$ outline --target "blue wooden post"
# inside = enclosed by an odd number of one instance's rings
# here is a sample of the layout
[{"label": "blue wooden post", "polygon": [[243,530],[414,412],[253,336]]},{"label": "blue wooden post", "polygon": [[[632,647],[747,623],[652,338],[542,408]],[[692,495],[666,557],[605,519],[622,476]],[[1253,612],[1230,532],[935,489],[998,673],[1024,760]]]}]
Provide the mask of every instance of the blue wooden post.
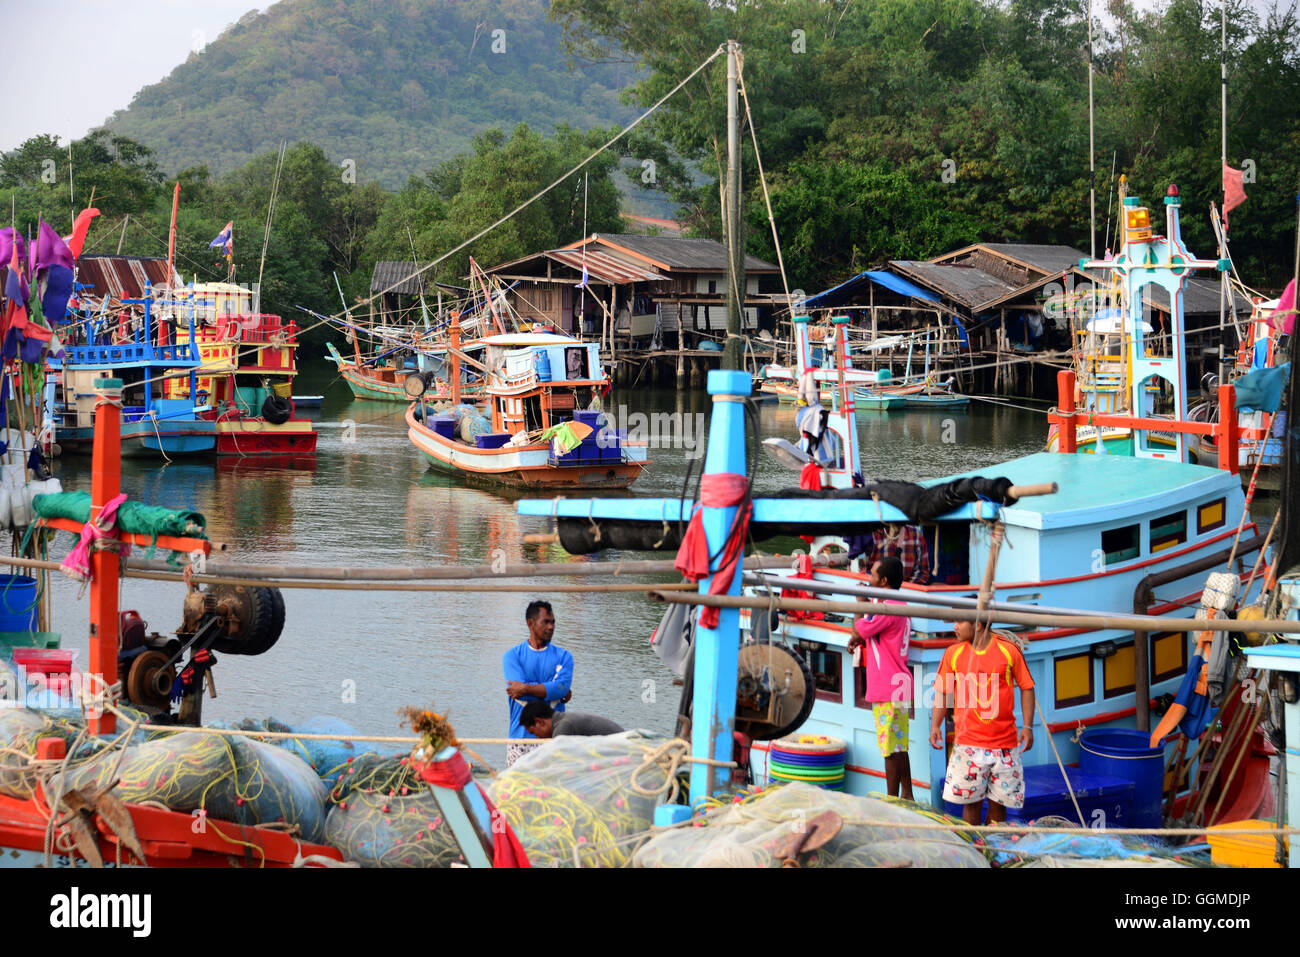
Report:
[{"label": "blue wooden post", "polygon": [[[740,631],[738,609],[721,609],[717,629],[697,628],[694,656],[694,690],[692,718],[692,755],[724,762],[732,759]],[[704,474],[746,474],[745,424],[743,399],[751,394],[752,384],[750,373],[732,370],[715,370],[708,372],[707,389],[714,402]],[[696,763],[691,768],[690,797],[692,802],[715,793],[729,784],[729,769]],[[737,507],[703,508],[702,521],[711,554],[719,552],[736,516]],[[742,576],[738,571],[732,581],[728,594],[740,595]],[[699,592],[708,593],[713,575],[700,581]],[[710,571],[718,569],[716,560]]]}]

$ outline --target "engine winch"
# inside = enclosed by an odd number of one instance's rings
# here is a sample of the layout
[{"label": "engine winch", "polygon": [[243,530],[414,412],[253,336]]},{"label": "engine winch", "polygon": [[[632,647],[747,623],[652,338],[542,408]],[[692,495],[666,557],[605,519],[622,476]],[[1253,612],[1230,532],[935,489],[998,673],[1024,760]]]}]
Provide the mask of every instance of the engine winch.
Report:
[{"label": "engine winch", "polygon": [[[278,588],[237,585],[216,585],[203,590],[195,588],[185,595],[181,625],[172,638],[155,633],[146,634],[147,625],[135,610],[120,615],[119,674],[123,674],[123,699],[161,720],[196,726],[201,720],[202,691],[205,685],[215,698],[212,670],[217,661],[214,654],[257,655],[270,650],[281,635],[285,619],[285,604]],[[172,715],[172,705],[179,701],[179,713]]]}]

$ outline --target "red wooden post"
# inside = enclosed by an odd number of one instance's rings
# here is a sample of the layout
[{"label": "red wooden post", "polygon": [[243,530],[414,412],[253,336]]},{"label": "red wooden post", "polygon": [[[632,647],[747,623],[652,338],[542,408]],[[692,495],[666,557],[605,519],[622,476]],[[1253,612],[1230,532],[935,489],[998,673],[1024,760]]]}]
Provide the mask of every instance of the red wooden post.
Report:
[{"label": "red wooden post", "polygon": [[1058,374],[1058,450],[1063,453],[1075,453],[1077,448],[1075,392],[1076,376],[1073,370],[1060,370]]},{"label": "red wooden post", "polygon": [[[88,674],[105,689],[118,681],[117,664],[119,646],[119,555],[113,550],[91,550],[90,557],[92,580],[90,586],[90,622]],[[94,522],[104,506],[120,493],[121,453],[120,439],[122,379],[96,379],[94,385],[99,397],[95,408],[94,425],[91,506],[89,521]],[[92,735],[115,732],[115,714],[92,707],[89,712],[89,730]]]},{"label": "red wooden post", "polygon": [[1219,388],[1219,425],[1216,431],[1216,440],[1218,444],[1219,467],[1237,475],[1239,471],[1239,424],[1235,406],[1235,387],[1230,384],[1222,384]]}]

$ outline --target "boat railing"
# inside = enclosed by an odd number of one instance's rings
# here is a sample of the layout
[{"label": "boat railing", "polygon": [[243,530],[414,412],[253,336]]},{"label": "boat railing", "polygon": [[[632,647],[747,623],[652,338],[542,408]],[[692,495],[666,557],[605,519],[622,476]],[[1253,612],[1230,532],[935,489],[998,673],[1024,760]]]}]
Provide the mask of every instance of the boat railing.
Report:
[{"label": "boat railing", "polygon": [[235,315],[221,315],[217,317],[215,326],[200,330],[201,337],[208,339],[226,339],[252,343],[268,343],[295,346],[298,327],[293,320],[286,322],[277,314],[239,314]]},{"label": "boat railing", "polygon": [[139,363],[180,366],[197,365],[200,361],[190,343],[185,342],[162,345],[146,342],[130,342],[121,344],[99,345],[77,345],[65,346],[64,367],[80,366],[110,367],[116,364]]}]

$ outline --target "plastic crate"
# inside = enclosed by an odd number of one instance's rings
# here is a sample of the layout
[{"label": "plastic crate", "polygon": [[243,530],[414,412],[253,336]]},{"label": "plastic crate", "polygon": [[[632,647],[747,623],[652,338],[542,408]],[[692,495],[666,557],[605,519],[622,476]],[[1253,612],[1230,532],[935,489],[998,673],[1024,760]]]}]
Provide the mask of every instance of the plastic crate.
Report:
[{"label": "plastic crate", "polygon": [[0,652],[21,648],[46,649],[56,649],[60,646],[61,633],[31,632],[0,632]]},{"label": "plastic crate", "polygon": [[[1212,826],[1208,829],[1207,839],[1211,849],[1211,859],[1214,864],[1237,867],[1270,868],[1279,868],[1283,865],[1275,861],[1276,839],[1270,834],[1251,835],[1247,834],[1216,834],[1216,829],[1227,828],[1233,829],[1256,828],[1263,830],[1274,828],[1274,822],[1255,819],[1249,819]],[[1290,839],[1284,837],[1284,844]]]},{"label": "plastic crate", "polygon": [[453,439],[457,423],[457,418],[452,415],[439,414],[431,418],[431,427],[435,434],[447,439]]},{"label": "plastic crate", "polygon": [[39,648],[19,648],[14,649],[12,658],[15,664],[22,666],[29,673],[41,673],[49,675],[70,674],[74,652],[57,649]]},{"label": "plastic crate", "polygon": [[[1101,775],[1085,773],[1074,767],[1066,767],[1067,772],[1086,825],[1103,824],[1096,812],[1102,812],[1105,827],[1124,827],[1129,817],[1135,789],[1133,781]],[[1059,768],[1056,764],[1024,767],[1026,796],[1023,808],[1007,808],[1007,820],[1022,823],[1049,816],[1060,816],[1077,823],[1077,815]],[[945,811],[956,817],[962,817],[962,806],[944,800]]]},{"label": "plastic crate", "polygon": [[476,436],[476,447],[480,449],[499,449],[508,443],[511,437],[509,433],[485,433]]}]

